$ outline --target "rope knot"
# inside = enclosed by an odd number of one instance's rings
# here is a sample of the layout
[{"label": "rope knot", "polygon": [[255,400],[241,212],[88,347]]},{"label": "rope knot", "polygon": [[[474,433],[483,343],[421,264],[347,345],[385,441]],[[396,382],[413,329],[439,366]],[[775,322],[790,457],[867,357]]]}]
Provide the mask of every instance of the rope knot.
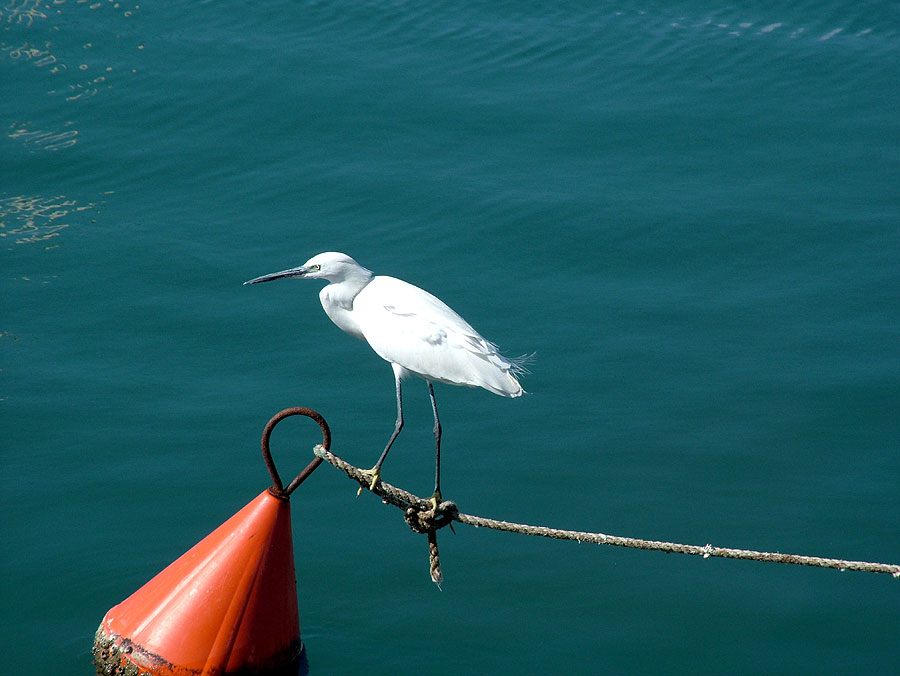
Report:
[{"label": "rope knot", "polygon": [[458,507],[453,501],[443,501],[435,508],[429,503],[422,503],[406,508],[404,518],[411,529],[415,532],[422,534],[436,531],[452,523],[458,516]]}]

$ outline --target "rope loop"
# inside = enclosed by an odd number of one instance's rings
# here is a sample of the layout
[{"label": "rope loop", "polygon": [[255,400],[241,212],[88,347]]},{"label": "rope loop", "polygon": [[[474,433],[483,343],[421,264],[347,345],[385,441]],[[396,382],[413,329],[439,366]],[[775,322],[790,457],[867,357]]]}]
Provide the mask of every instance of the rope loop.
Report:
[{"label": "rope loop", "polygon": [[452,526],[452,522],[457,520],[459,512],[456,504],[451,501],[443,501],[436,508],[432,507],[428,508],[421,504],[409,506],[404,513],[404,520],[414,532],[422,534],[436,531],[448,525]]}]

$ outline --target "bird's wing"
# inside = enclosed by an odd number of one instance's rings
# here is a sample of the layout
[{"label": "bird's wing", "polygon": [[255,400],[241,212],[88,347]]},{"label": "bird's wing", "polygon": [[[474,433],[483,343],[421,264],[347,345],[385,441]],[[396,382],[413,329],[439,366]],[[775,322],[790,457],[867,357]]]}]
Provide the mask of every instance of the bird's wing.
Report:
[{"label": "bird's wing", "polygon": [[353,314],[358,316],[359,325],[367,341],[379,356],[427,379],[461,385],[479,386],[506,396],[517,396],[523,392],[514,376],[515,364],[501,355],[496,346],[485,339],[467,322],[442,301],[426,291],[401,280],[378,275],[354,299]]}]

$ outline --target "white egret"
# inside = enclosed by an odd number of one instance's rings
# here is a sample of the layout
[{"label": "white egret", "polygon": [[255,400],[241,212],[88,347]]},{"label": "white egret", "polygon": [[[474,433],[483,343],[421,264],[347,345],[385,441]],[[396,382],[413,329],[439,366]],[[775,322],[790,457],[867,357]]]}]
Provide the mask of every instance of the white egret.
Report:
[{"label": "white egret", "polygon": [[524,365],[527,358],[511,359],[502,356],[495,345],[485,339],[467,322],[443,302],[423,289],[390,276],[377,276],[344,253],[326,252],[314,256],[301,266],[251,279],[245,285],[285,278],[321,279],[329,282],[318,294],[327,316],[343,331],[368,343],[377,354],[392,365],[396,386],[397,416],[394,431],[375,465],[369,472],[372,478],[369,488],[373,490],[380,478],[382,464],[403,426],[401,381],[412,375],[421,377],[427,382],[434,418],[436,458],[434,503],[440,503],[440,452],[441,430],[432,381],[483,388],[501,396],[520,397],[524,392],[516,377],[525,372]]}]

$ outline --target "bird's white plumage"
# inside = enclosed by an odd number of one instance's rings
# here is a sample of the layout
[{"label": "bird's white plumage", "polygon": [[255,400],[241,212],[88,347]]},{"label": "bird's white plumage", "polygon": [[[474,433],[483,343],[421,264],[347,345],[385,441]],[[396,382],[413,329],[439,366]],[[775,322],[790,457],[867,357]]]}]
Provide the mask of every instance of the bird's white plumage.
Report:
[{"label": "bird's white plumage", "polygon": [[467,322],[438,298],[418,287],[393,277],[377,276],[365,285],[353,300],[353,312],[364,338],[378,355],[387,361],[398,364],[411,373],[426,379],[457,385],[480,387],[500,395],[514,397],[524,393],[515,376],[517,364],[501,355],[495,345],[486,340]]},{"label": "bird's white plumage", "polygon": [[378,480],[382,463],[403,426],[401,380],[408,375],[415,375],[427,380],[434,414],[436,447],[435,506],[440,502],[440,447],[441,429],[433,390],[432,381],[483,388],[496,394],[509,397],[520,397],[524,392],[516,376],[524,371],[523,360],[511,360],[501,355],[495,345],[482,337],[474,328],[447,305],[427,291],[393,277],[376,276],[344,253],[326,252],[315,256],[301,266],[249,280],[246,285],[283,278],[322,279],[329,282],[318,294],[324,310],[331,320],[345,332],[367,342],[380,357],[392,364],[395,377],[398,413],[394,431],[375,467],[370,471],[373,489]]},{"label": "bird's white plumage", "polygon": [[525,393],[515,376],[523,372],[523,360],[511,360],[501,355],[495,345],[484,338],[466,321],[442,301],[423,289],[390,276],[375,276],[345,253],[325,252],[312,257],[304,265],[250,280],[248,284],[288,277],[322,279],[330,282],[320,292],[320,301],[328,317],[345,332],[367,342],[379,356],[401,368],[400,375],[414,374],[429,381],[483,388],[502,396],[517,397]]}]

